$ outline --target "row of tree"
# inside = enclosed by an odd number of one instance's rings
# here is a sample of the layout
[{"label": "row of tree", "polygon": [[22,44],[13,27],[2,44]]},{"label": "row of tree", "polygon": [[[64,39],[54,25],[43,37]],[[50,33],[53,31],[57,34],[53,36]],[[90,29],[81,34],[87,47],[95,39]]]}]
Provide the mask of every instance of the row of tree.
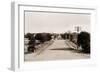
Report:
[{"label": "row of tree", "polygon": [[49,41],[53,38],[50,36],[53,36],[49,33],[27,33],[25,36],[26,39],[27,37],[29,41],[28,46],[28,52],[34,52],[37,48],[34,46],[41,44],[42,44],[47,41]]},{"label": "row of tree", "polygon": [[68,39],[77,45],[77,46],[82,48],[82,52],[89,53],[90,53],[90,33],[86,32],[82,32],[78,33],[64,33],[60,34],[54,33],[27,33],[25,36],[26,39],[27,37],[29,41],[28,46],[29,44],[28,51],[33,51],[34,53],[35,48],[36,50],[35,45],[37,45],[41,44],[47,41],[50,41],[51,39],[55,39],[59,36],[61,36],[61,38],[65,40]]},{"label": "row of tree", "polygon": [[86,32],[81,32],[79,33],[67,33],[61,34],[61,37],[66,40],[67,39],[68,39],[77,45],[77,46],[82,48],[82,52],[89,53],[90,53],[90,33]]}]

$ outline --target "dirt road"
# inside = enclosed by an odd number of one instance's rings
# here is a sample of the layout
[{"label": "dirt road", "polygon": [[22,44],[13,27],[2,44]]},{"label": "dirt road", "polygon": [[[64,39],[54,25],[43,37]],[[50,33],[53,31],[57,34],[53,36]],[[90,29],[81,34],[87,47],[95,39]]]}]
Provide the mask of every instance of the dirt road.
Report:
[{"label": "dirt road", "polygon": [[53,44],[48,47],[38,55],[34,56],[33,57],[33,53],[25,55],[25,61],[37,61],[41,60],[39,61],[44,60],[62,60],[67,59],[65,60],[70,59],[85,59],[90,58],[90,55],[88,54],[79,53],[72,49],[69,45],[70,45],[72,44],[68,42],[70,41],[66,41],[66,42],[65,44],[65,40],[55,40]]}]

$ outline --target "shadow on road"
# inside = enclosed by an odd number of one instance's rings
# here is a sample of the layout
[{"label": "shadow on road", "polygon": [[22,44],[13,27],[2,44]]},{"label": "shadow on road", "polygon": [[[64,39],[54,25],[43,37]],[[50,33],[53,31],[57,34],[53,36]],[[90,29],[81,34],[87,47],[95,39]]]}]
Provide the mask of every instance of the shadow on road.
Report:
[{"label": "shadow on road", "polygon": [[57,51],[63,50],[67,50],[65,51],[70,50],[75,50],[72,48],[55,48],[53,49],[49,49],[52,50],[59,50]]},{"label": "shadow on road", "polygon": [[[49,50],[51,50],[62,51],[60,50],[65,51],[69,51],[73,53],[83,53],[85,52],[83,52],[80,50],[79,50],[72,48],[56,48],[52,49]],[[85,54],[86,54],[87,53],[85,53]]]}]

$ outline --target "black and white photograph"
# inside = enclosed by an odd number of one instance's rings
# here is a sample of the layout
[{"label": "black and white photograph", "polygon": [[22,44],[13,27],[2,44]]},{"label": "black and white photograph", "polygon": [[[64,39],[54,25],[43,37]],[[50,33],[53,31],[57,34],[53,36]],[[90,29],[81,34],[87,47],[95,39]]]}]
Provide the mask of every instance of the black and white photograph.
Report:
[{"label": "black and white photograph", "polygon": [[90,59],[91,51],[91,41],[90,39],[91,35],[91,31],[90,26],[91,28],[90,21],[91,23],[90,18],[91,15],[88,13],[82,13],[66,12],[62,12],[44,11],[30,11],[26,10],[25,12],[24,10],[24,60],[25,62],[40,61],[58,60],[69,60],[86,59]]},{"label": "black and white photograph", "polygon": [[[81,68],[86,68],[87,70],[88,71],[84,70],[86,72],[91,71],[92,73],[92,70],[95,71],[92,67],[97,66],[97,60],[99,56],[99,43],[97,47],[97,41],[99,42],[98,37],[99,31],[97,28],[98,27],[97,22],[96,15],[97,17],[97,8],[94,6],[69,4],[61,5],[63,4],[54,5],[58,3],[52,4],[40,4],[30,3],[24,2],[26,3],[20,2],[13,2],[11,5],[11,51],[11,69],[14,71],[18,71],[29,70],[27,71],[33,70],[40,71],[41,73],[42,70],[47,72],[45,73],[47,73],[52,69],[59,71],[57,72],[62,72],[64,71],[63,69],[68,72],[71,71],[75,72],[80,71]],[[93,69],[91,70],[89,70],[90,66]],[[77,71],[76,70],[77,67]]]}]

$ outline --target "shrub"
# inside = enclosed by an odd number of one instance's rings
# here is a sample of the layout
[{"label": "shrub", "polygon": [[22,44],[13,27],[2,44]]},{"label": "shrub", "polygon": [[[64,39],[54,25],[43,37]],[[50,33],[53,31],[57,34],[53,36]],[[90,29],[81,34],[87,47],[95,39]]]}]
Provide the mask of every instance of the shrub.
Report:
[{"label": "shrub", "polygon": [[86,53],[90,53],[90,34],[87,32],[80,32],[82,33],[78,34],[78,39],[77,40],[78,46],[81,46],[82,47],[82,51]]}]

